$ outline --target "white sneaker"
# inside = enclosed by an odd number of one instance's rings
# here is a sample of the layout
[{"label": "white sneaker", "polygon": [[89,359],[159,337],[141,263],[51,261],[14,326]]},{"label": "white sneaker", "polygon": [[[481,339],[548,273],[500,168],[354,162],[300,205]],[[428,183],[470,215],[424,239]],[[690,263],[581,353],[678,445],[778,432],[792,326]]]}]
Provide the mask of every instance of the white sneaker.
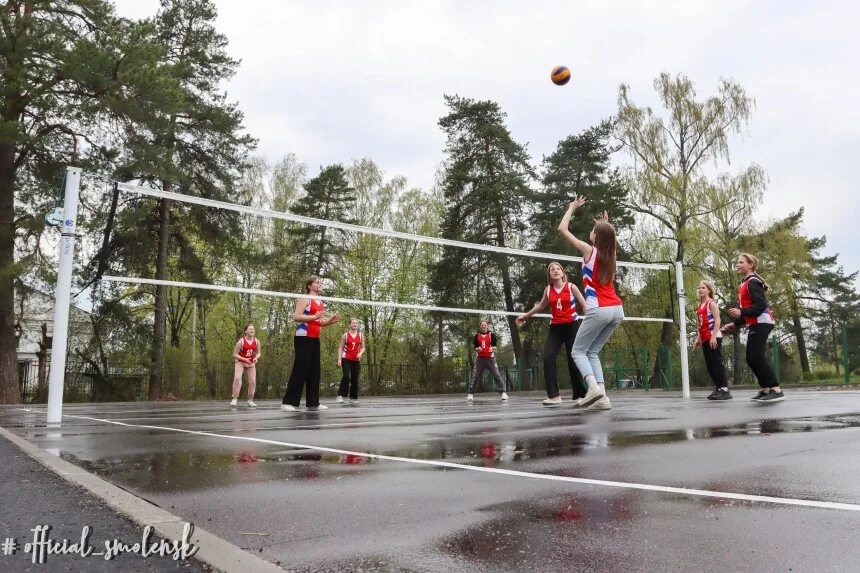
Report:
[{"label": "white sneaker", "polygon": [[585,397],[583,397],[580,406],[589,406],[605,396],[605,389],[603,384],[597,384],[594,388],[590,387]]},{"label": "white sneaker", "polygon": [[506,401],[508,400],[508,396],[506,392],[503,392],[501,395],[501,399],[502,401]]},{"label": "white sneaker", "polygon": [[349,400],[349,404],[352,405],[359,405],[359,400],[350,398]]},{"label": "white sneaker", "polygon": [[586,408],[590,411],[601,410],[611,410],[611,404],[609,399],[606,395],[596,401]]},{"label": "white sneaker", "polygon": [[248,400],[247,402],[247,406],[250,408],[255,408],[257,407],[256,403],[252,400]]},{"label": "white sneaker", "polygon": [[238,399],[236,398],[232,398],[230,403],[230,407],[236,407],[237,405]]},{"label": "white sneaker", "polygon": [[286,411],[298,411],[298,408],[295,407],[289,404],[282,404],[281,406],[281,410]]},{"label": "white sneaker", "polygon": [[339,395],[336,398],[336,403],[343,403],[344,401],[343,397]]},{"label": "white sneaker", "polygon": [[328,408],[328,406],[321,404],[316,407],[306,407],[307,410],[327,410]]},{"label": "white sneaker", "polygon": [[473,394],[469,393],[466,398],[467,401],[473,401],[474,399]]},{"label": "white sneaker", "polygon": [[583,398],[574,398],[575,405],[578,407],[582,407]]},{"label": "white sneaker", "polygon": [[559,405],[563,402],[562,401],[560,396],[559,396],[555,398],[549,398],[542,400],[542,404],[546,406],[552,406]]}]

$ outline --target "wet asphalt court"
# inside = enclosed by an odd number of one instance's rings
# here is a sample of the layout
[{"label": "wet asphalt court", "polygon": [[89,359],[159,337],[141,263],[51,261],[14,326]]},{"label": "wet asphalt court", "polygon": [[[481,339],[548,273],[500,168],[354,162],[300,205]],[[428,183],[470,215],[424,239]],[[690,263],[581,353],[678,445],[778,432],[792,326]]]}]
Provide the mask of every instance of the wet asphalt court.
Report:
[{"label": "wet asphalt court", "polygon": [[278,403],[262,401],[258,410],[228,408],[224,402],[195,402],[65,405],[62,428],[45,428],[44,409],[0,409],[0,424],[39,446],[235,544],[293,571],[860,571],[860,392],[786,392],[786,402],[762,405],[748,401],[753,391],[737,391],[732,402],[708,402],[700,391],[690,401],[668,392],[610,394],[615,409],[605,412],[578,411],[568,399],[560,408],[541,407],[539,394],[513,394],[506,405],[493,394],[480,394],[471,405],[460,396],[365,399],[359,407],[334,405],[326,412],[281,412]]}]

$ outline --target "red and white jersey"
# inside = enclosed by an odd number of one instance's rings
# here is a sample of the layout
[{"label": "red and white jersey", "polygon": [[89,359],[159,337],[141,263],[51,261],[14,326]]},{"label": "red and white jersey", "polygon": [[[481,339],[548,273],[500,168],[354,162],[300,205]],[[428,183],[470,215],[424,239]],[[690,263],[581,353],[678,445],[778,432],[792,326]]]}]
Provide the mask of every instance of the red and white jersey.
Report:
[{"label": "red and white jersey", "polygon": [[356,332],[353,336],[349,330],[344,334],[342,358],[353,361],[359,361],[360,359],[358,355],[362,344],[362,336],[360,332]]},{"label": "red and white jersey", "polygon": [[494,353],[492,349],[492,333],[488,331],[485,333],[478,332],[476,335],[476,344],[478,357],[489,358],[493,357]]},{"label": "red and white jersey", "polygon": [[[320,319],[308,322],[302,322],[297,325],[295,336],[303,336],[311,338],[319,338],[321,326]],[[302,314],[309,316],[318,313],[324,309],[324,305],[322,302],[309,297],[308,302]]]},{"label": "red and white jersey", "polygon": [[240,356],[247,359],[254,359],[257,351],[258,346],[258,342],[256,338],[253,338],[251,342],[248,341],[246,337],[242,337],[239,341],[241,344],[241,348],[239,352]]},{"label": "red and white jersey", "polygon": [[[753,306],[753,300],[749,289],[750,283],[755,282],[761,286],[762,292],[764,291],[764,282],[757,274],[752,274],[744,278],[738,290],[738,299],[741,310]],[[746,325],[761,324],[774,324],[775,322],[770,308],[766,306],[763,312],[757,316],[743,316]]]},{"label": "red and white jersey", "polygon": [[[700,341],[705,342],[709,341],[715,332],[715,319],[710,307],[712,300],[710,298],[697,306],[697,313],[699,321],[699,326],[698,328]],[[721,338],[723,334],[719,331],[716,331],[716,337]]]},{"label": "red and white jersey", "polygon": [[588,260],[583,262],[582,272],[583,278],[583,294],[586,301],[586,308],[590,309],[602,307],[619,306],[622,302],[615,291],[614,286],[612,281],[604,284],[598,284],[598,276],[599,262],[596,248],[592,247],[591,255]]},{"label": "red and white jersey", "polygon": [[551,312],[551,325],[556,324],[563,324],[572,322],[577,319],[577,313],[576,300],[573,293],[573,285],[565,281],[560,290],[557,291],[553,285],[547,285],[547,295]]}]

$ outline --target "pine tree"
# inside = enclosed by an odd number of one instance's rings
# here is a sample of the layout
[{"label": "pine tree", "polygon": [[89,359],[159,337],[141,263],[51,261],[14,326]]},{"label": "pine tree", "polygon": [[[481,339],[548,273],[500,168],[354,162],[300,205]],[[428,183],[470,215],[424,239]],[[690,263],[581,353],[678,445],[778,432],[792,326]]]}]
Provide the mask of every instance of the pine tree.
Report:
[{"label": "pine tree", "polygon": [[[150,182],[165,191],[172,191],[219,199],[233,199],[236,183],[244,167],[248,152],[256,143],[242,130],[242,114],[235,104],[227,101],[221,85],[234,74],[239,63],[226,53],[227,39],[213,28],[217,12],[211,0],[161,0],[161,7],[155,18],[154,40],[163,49],[162,72],[175,81],[177,87],[172,99],[163,102],[133,126],[134,137],[130,145],[126,163],[120,170],[133,178]],[[174,203],[161,198],[155,211],[154,249],[155,253],[154,278],[161,280],[168,278],[170,254],[180,252],[189,260],[194,258],[195,233],[201,241],[228,243],[241,235],[238,218],[233,214]],[[154,321],[149,382],[149,399],[161,399],[168,302],[167,287],[157,286],[155,290]]]},{"label": "pine tree", "polygon": [[[441,183],[446,207],[440,228],[442,237],[504,247],[527,228],[523,216],[530,194],[529,181],[534,176],[525,147],[514,141],[505,124],[506,115],[495,102],[473,100],[456,96],[444,96],[450,112],[438,121],[447,137],[445,166]],[[445,248],[441,259],[433,268],[430,285],[440,306],[481,305],[498,299],[499,286],[506,311],[514,311],[514,271],[517,263],[509,257],[470,250]],[[513,316],[508,316],[508,322],[519,367],[524,369],[524,355],[519,333]],[[472,324],[460,328],[459,336],[466,335]]]},{"label": "pine tree", "polygon": [[[292,210],[295,214],[315,218],[346,223],[354,223],[355,219],[352,211],[356,200],[355,190],[348,183],[344,167],[340,163],[322,168],[319,175],[307,182],[304,189],[306,193],[294,205]],[[319,276],[323,273],[328,274],[337,257],[343,255],[343,247],[338,238],[343,236],[343,231],[322,226],[305,226],[291,231],[296,241],[296,247],[302,255],[307,272]]]},{"label": "pine tree", "polygon": [[[57,186],[57,176],[69,163],[86,168],[96,168],[113,154],[111,135],[105,123],[138,115],[149,102],[148,93],[159,93],[163,86],[154,64],[159,51],[149,37],[151,26],[117,19],[110,3],[103,0],[68,0],[61,2],[46,0],[9,1],[0,4],[0,173],[0,403],[19,402],[14,325],[13,292],[15,281],[31,268],[44,226],[44,210],[50,207],[50,196]],[[16,241],[23,248],[16,261]]]}]

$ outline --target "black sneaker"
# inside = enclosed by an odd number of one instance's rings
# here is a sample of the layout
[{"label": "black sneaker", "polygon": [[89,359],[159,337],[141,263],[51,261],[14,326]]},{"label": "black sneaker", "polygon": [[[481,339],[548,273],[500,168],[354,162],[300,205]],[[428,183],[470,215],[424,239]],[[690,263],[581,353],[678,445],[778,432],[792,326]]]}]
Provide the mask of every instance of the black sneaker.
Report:
[{"label": "black sneaker", "polygon": [[750,399],[752,401],[759,401],[763,398],[767,397],[769,393],[762,390],[758,392],[755,396]]},{"label": "black sneaker", "polygon": [[770,392],[764,397],[758,400],[758,402],[765,403],[771,403],[773,402],[784,401],[785,399],[784,393],[780,391],[781,392]]},{"label": "black sneaker", "polygon": [[715,396],[712,400],[729,400],[733,398],[731,394],[728,390],[719,389],[714,392]]},{"label": "black sneaker", "polygon": [[707,396],[708,401],[709,400],[715,400],[719,399],[718,396],[720,391],[719,389],[715,389],[712,393]]}]

